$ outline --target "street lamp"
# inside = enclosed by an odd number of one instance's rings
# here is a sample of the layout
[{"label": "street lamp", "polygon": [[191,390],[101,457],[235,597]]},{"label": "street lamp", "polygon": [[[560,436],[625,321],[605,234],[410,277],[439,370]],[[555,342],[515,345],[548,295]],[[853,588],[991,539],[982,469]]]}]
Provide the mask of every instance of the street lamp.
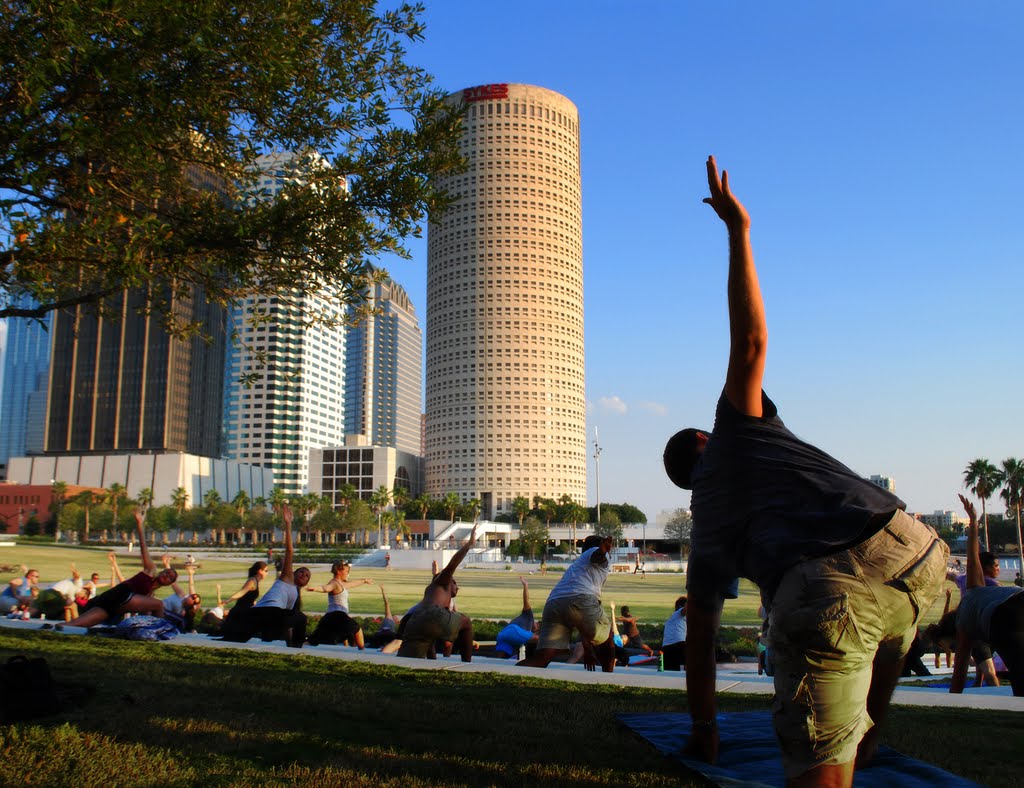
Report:
[{"label": "street lamp", "polygon": [[600,525],[600,479],[599,462],[601,453],[601,449],[598,442],[598,429],[595,425],[595,432],[594,447],[595,451],[594,455],[595,463],[596,485],[597,506],[596,507],[596,525]]}]

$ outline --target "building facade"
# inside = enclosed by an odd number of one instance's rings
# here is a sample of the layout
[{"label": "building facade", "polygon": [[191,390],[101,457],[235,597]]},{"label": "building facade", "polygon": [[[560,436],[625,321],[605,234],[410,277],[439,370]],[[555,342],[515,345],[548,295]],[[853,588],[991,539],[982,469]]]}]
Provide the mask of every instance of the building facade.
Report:
[{"label": "building facade", "polygon": [[[7,462],[10,457],[41,453],[43,449],[43,436],[45,432],[46,406],[50,355],[52,315],[48,315],[40,321],[15,318],[7,320],[6,346],[3,358],[0,388],[0,464],[1,476],[5,475]],[[36,304],[29,299],[23,299],[11,305],[28,308]]]},{"label": "building facade", "polygon": [[310,491],[330,497],[336,510],[342,510],[346,503],[340,491],[350,484],[361,500],[368,501],[374,491],[383,486],[390,490],[401,487],[414,499],[422,493],[422,458],[418,455],[390,447],[370,445],[362,435],[347,435],[344,445],[331,446],[310,450]]},{"label": "building facade", "polygon": [[123,291],[107,299],[107,313],[101,315],[88,305],[54,312],[52,330],[53,338],[44,452],[51,455],[109,454],[170,451],[211,457],[219,456],[223,373],[226,339],[226,311],[208,302],[201,288],[193,285],[187,293],[170,299],[170,308],[178,322],[198,324],[202,335],[182,340],[171,336],[163,326],[160,315],[146,314],[147,292],[137,289]]},{"label": "building facade", "polygon": [[[223,501],[231,501],[241,489],[252,499],[269,496],[274,486],[273,473],[267,469],[247,464],[174,452],[155,454],[123,454],[100,456],[72,456],[11,458],[9,480],[20,485],[43,486],[49,490],[54,480],[66,482],[72,490],[77,486],[105,490],[115,483],[123,485],[131,498],[136,496],[146,487],[153,492],[153,506],[173,505],[175,489],[186,489],[190,506],[201,505],[207,492],[215,489]],[[16,489],[12,486],[2,486],[0,492],[11,493]]]},{"label": "building facade", "polygon": [[[307,492],[309,476],[309,452],[312,448],[344,442],[345,341],[344,313],[327,288],[318,293],[296,293],[286,296],[249,298],[236,306],[231,315],[231,332],[236,338],[228,352],[228,360],[222,373],[224,382],[224,457],[270,469],[279,488],[289,496]],[[260,157],[261,187],[270,195],[276,194],[290,178],[301,178],[287,153]],[[326,321],[323,325],[305,326],[302,313],[322,315]]]},{"label": "building facade", "polygon": [[421,457],[422,375],[422,334],[414,308],[404,288],[389,279],[372,285],[368,297],[370,315],[351,327],[346,338],[345,391],[345,433],[364,435],[371,445],[394,448]]},{"label": "building facade", "polygon": [[468,104],[461,149],[469,164],[468,170],[441,183],[458,199],[437,224],[429,226],[426,352],[426,412],[425,447],[427,492],[438,498],[453,490],[465,499],[479,498],[483,520],[508,511],[515,496],[571,497],[581,503],[586,500],[586,456],[582,226],[578,111],[570,100],[550,90],[527,85],[499,84],[466,89],[450,99]]}]

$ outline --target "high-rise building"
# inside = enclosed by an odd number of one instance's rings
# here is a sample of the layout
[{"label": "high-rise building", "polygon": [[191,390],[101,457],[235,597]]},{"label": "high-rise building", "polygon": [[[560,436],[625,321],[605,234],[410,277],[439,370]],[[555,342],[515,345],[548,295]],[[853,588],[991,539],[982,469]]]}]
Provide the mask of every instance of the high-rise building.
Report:
[{"label": "high-rise building", "polygon": [[371,285],[366,306],[372,311],[349,329],[346,347],[345,400],[345,433],[364,435],[370,445],[393,448],[421,457],[422,373],[422,334],[414,308],[404,288],[390,279]]},{"label": "high-rise building", "polygon": [[178,452],[209,457],[219,456],[226,313],[224,308],[208,303],[201,288],[194,286],[184,295],[175,295],[170,307],[176,320],[199,325],[202,335],[189,339],[175,339],[164,329],[160,315],[146,314],[147,294],[139,289],[125,290],[108,298],[104,316],[87,305],[55,311],[44,452],[51,455],[73,455]]},{"label": "high-rise building", "polygon": [[[293,496],[308,491],[310,449],[344,443],[345,340],[344,315],[338,302],[327,289],[320,292],[251,298],[238,305],[232,312],[233,332],[237,332],[237,340],[231,345],[225,370],[224,433],[225,457],[272,469],[276,487]],[[261,173],[260,187],[273,197],[291,178],[301,178],[294,155],[276,154],[260,157],[257,165]],[[306,327],[302,313],[322,316],[326,322]]]},{"label": "high-rise building", "polygon": [[[42,321],[14,318],[7,320],[6,347],[3,357],[0,388],[0,469],[5,469],[9,458],[42,452],[50,354],[52,315],[47,315]],[[28,308],[36,303],[25,297],[11,305]]]},{"label": "high-rise building", "polygon": [[557,498],[565,494],[582,503],[586,497],[586,456],[582,231],[578,111],[570,100],[546,88],[515,84],[496,84],[462,90],[451,99],[468,103],[460,149],[470,165],[466,171],[441,182],[458,200],[429,230],[426,351],[426,489],[437,497],[450,491],[482,501],[481,517],[508,511],[515,496]]}]

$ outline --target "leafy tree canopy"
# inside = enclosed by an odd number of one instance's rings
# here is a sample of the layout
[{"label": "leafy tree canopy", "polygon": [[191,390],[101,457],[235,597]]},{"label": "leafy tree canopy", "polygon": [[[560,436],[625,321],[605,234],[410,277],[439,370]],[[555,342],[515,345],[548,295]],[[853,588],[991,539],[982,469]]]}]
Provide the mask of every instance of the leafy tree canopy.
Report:
[{"label": "leafy tree canopy", "polygon": [[[56,308],[87,302],[103,312],[107,299],[125,288],[138,288],[172,331],[189,334],[199,326],[175,323],[171,302],[201,289],[211,302],[226,305],[252,295],[305,294],[329,287],[341,303],[359,302],[368,277],[367,259],[386,253],[405,254],[402,239],[418,232],[428,212],[445,204],[434,178],[463,166],[456,147],[461,110],[445,103],[426,72],[405,62],[404,45],[423,37],[422,6],[408,3],[386,12],[373,3],[318,0],[169,3],[153,0],[130,0],[116,4],[87,0],[75,3],[6,2],[0,22],[0,297],[0,316],[38,317]],[[271,200],[256,165],[259,156],[284,152],[300,157],[295,172],[263,172],[285,183],[279,197]],[[30,295],[39,307],[12,301]]]}]

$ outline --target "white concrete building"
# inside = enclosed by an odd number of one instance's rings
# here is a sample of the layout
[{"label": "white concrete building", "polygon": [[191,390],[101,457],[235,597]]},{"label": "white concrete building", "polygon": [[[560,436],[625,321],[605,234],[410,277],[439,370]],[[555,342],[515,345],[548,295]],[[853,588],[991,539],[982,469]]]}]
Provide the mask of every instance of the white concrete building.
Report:
[{"label": "white concrete building", "polygon": [[[224,413],[224,456],[272,470],[277,486],[290,496],[307,492],[309,476],[309,453],[312,448],[342,443],[344,432],[345,348],[346,336],[341,306],[327,289],[317,294],[298,294],[288,297],[250,298],[233,310],[231,328],[238,333],[238,340],[229,347],[226,369]],[[261,187],[274,194],[292,178],[302,178],[294,169],[292,156],[282,154],[260,157]],[[321,314],[337,324],[304,327],[301,312]],[[242,380],[244,375],[256,376],[249,384]],[[261,363],[258,354],[266,354]]]},{"label": "white concrete building", "polygon": [[458,199],[428,231],[426,416],[425,445],[427,493],[440,498],[450,491],[482,501],[481,518],[507,512],[516,496],[560,498],[565,493],[582,504],[587,499],[586,456],[582,227],[578,110],[572,102],[551,90],[527,85],[497,84],[465,89],[451,98],[468,104],[460,147],[469,169],[440,183]]},{"label": "white concrete building", "polygon": [[208,490],[215,489],[223,501],[231,501],[241,489],[252,499],[269,496],[274,486],[274,478],[271,470],[248,464],[179,453],[135,454],[23,457],[10,458],[7,479],[18,484],[51,485],[55,480],[82,487],[109,488],[114,482],[125,486],[130,497],[136,497],[140,490],[149,487],[154,493],[154,506],[171,505],[173,491],[181,486],[189,493],[189,505],[200,505]]}]

